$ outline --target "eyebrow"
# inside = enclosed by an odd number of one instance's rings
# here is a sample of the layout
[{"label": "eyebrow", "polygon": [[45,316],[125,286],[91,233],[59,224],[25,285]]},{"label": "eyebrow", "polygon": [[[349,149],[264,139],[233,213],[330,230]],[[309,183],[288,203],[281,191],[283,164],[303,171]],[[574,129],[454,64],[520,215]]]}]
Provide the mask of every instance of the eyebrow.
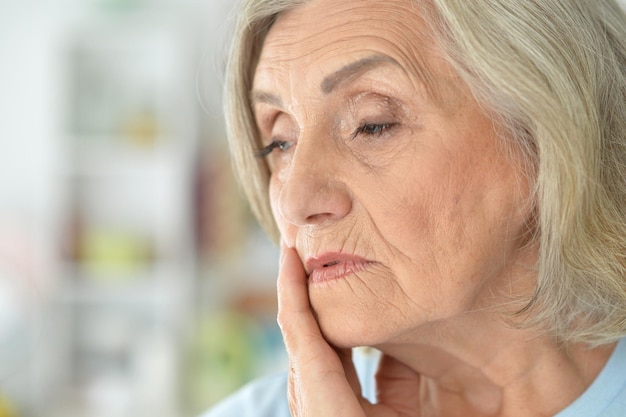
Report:
[{"label": "eyebrow", "polygon": [[250,99],[253,105],[260,103],[264,103],[276,106],[276,107],[283,108],[283,104],[282,99],[278,96],[274,94],[266,92],[260,91],[255,91],[253,90],[250,94]]},{"label": "eyebrow", "polygon": [[[385,55],[371,55],[346,65],[325,77],[320,84],[320,89],[324,94],[328,94],[343,84],[351,81],[365,73],[379,67],[390,63],[399,66],[401,65],[395,60]],[[250,98],[253,105],[260,103],[270,104],[280,108],[284,107],[281,98],[274,94],[262,91],[253,91],[250,94]]]},{"label": "eyebrow", "polygon": [[338,70],[327,76],[323,80],[320,85],[320,89],[324,94],[328,94],[343,84],[349,82],[363,74],[376,68],[390,63],[399,66],[401,65],[396,60],[384,55],[372,55],[346,65]]}]

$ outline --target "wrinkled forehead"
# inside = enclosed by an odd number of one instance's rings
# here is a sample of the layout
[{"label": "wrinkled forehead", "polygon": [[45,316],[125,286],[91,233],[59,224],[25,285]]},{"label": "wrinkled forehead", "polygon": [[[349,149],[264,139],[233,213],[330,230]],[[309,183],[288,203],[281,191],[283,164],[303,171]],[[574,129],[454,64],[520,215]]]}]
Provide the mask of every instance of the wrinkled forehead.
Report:
[{"label": "wrinkled forehead", "polygon": [[433,72],[453,74],[439,51],[424,20],[422,7],[416,6],[415,0],[314,0],[309,3],[286,12],[279,16],[265,39],[254,78],[254,88],[273,88],[278,79],[292,82],[318,82],[325,72],[332,71],[368,56],[389,57],[390,61],[396,61],[411,76],[427,85],[433,85]]}]

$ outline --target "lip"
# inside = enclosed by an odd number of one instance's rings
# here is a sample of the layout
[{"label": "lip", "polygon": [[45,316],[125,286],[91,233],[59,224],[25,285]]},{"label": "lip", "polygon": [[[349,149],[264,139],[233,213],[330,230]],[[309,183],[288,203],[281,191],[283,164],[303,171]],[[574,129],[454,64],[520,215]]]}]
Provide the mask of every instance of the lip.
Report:
[{"label": "lip", "polygon": [[305,264],[305,268],[309,278],[309,283],[319,283],[344,278],[347,276],[366,269],[373,262],[361,257],[355,255],[351,255],[339,252],[328,252],[317,256],[307,258]]}]

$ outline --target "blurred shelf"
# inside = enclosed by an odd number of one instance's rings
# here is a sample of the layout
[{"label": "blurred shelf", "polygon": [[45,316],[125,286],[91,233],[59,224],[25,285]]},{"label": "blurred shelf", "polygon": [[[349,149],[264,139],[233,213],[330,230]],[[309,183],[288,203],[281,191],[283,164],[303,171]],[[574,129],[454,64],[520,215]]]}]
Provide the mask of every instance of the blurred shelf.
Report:
[{"label": "blurred shelf", "polygon": [[91,271],[87,267],[75,266],[67,266],[65,270],[66,283],[61,293],[61,301],[76,303],[115,304],[152,303],[158,301],[161,294],[165,293],[171,295],[175,294],[176,287],[180,285],[173,279],[166,280],[164,276],[168,269],[157,266],[144,267],[132,272],[126,271],[115,273],[99,273]]},{"label": "blurred shelf", "polygon": [[[59,268],[62,281],[55,298],[66,332],[55,339],[46,341],[65,351],[68,361],[61,374],[53,376],[69,381],[65,387],[51,387],[61,398],[59,410],[45,415],[108,416],[179,415],[178,394],[175,384],[181,371],[175,365],[183,354],[181,339],[187,318],[192,314],[195,281],[193,259],[195,245],[193,218],[190,214],[194,199],[194,160],[197,144],[197,107],[194,91],[194,68],[187,65],[196,58],[188,56],[188,40],[168,24],[147,25],[130,19],[116,22],[95,21],[78,28],[68,36],[61,54],[66,71],[63,131],[60,138],[64,159],[60,179],[64,190],[59,241]],[[154,410],[150,404],[158,405],[163,410]],[[141,396],[149,390],[150,398]]]},{"label": "blurred shelf", "polygon": [[189,163],[190,153],[184,149],[176,149],[176,143],[171,139],[159,139],[163,144],[147,147],[136,146],[124,143],[118,143],[110,138],[99,138],[82,141],[75,141],[72,151],[74,164],[66,167],[66,177],[79,177],[99,179],[141,179],[146,180],[155,179],[155,176],[171,174],[175,170],[188,169],[184,165]]}]

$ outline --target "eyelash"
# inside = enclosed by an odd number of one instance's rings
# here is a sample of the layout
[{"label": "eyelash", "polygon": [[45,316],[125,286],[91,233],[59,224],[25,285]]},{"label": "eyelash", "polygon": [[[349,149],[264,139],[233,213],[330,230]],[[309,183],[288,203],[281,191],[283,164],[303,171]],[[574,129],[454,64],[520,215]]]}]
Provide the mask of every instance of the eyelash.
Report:
[{"label": "eyelash", "polygon": [[273,140],[270,144],[260,149],[255,152],[255,156],[258,158],[263,158],[267,156],[272,153],[274,149],[278,149],[282,151],[286,151],[292,146],[291,142],[279,140]]},{"label": "eyelash", "polygon": [[351,136],[351,139],[354,140],[358,136],[362,134],[368,136],[372,136],[379,137],[395,126],[395,123],[368,123],[364,122],[355,130]]},{"label": "eyelash", "polygon": [[[358,136],[362,134],[369,136],[374,136],[379,137],[395,126],[395,123],[363,123],[351,134],[351,140],[354,140]],[[273,140],[270,144],[256,151],[254,155],[258,158],[263,158],[271,154],[276,149],[283,151],[288,150],[293,145],[291,142],[279,140]]]}]

